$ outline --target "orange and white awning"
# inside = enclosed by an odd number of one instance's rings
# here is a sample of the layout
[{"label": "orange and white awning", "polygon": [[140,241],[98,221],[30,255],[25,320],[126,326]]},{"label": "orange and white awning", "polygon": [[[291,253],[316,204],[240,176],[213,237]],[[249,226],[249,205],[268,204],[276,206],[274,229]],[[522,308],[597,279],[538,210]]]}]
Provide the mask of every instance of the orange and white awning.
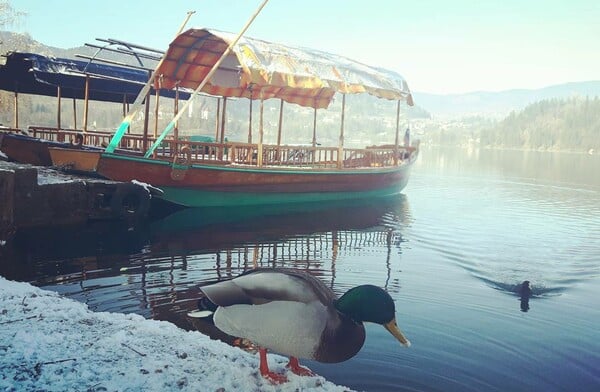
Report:
[{"label": "orange and white awning", "polygon": [[[277,98],[306,107],[327,108],[335,93],[367,93],[380,98],[395,100],[405,100],[412,106],[412,97],[406,81],[395,72],[365,65],[343,57],[315,50],[291,47],[255,39],[242,37],[202,90],[206,93],[219,96],[259,99]],[[176,86],[196,89],[235,38],[234,34],[206,29],[190,29],[177,36],[171,43],[162,63],[155,74],[161,76],[155,80],[155,87],[171,89]]]}]

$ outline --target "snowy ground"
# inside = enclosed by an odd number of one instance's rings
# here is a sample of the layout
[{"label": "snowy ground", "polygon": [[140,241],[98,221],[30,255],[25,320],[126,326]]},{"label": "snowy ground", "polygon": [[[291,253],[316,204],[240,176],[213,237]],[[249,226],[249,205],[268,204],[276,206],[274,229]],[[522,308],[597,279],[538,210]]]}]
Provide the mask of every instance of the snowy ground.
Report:
[{"label": "snowy ground", "polygon": [[[138,315],[89,311],[86,305],[27,284],[10,281],[0,277],[0,391],[225,391],[349,391],[346,387],[337,386],[320,377],[300,377],[287,372],[289,383],[275,387],[258,374],[258,356],[210,339],[201,333],[184,331],[167,322],[147,320]],[[286,358],[270,355],[270,365],[274,371],[285,372]]]}]

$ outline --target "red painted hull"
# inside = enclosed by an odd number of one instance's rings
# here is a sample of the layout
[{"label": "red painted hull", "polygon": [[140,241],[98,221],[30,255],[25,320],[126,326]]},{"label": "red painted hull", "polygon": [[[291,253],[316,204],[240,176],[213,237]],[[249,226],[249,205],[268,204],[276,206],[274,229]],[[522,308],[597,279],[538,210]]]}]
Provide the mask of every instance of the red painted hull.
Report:
[{"label": "red painted hull", "polygon": [[259,169],[254,167],[195,165],[183,168],[175,166],[170,163],[151,159],[128,159],[124,157],[107,154],[103,154],[98,165],[97,171],[102,176],[119,181],[129,181],[133,179],[151,184],[158,187],[171,187],[200,189],[208,191],[269,192],[295,193],[300,192],[355,192],[373,190],[390,187],[403,182],[409,174],[409,164],[388,168],[370,168],[347,170],[326,169],[322,170],[298,170],[282,168]]},{"label": "red painted hull", "polygon": [[167,161],[113,154],[103,154],[98,162],[97,173],[104,177],[118,181],[128,181],[135,180],[150,184],[164,191],[163,199],[187,206],[224,206],[311,202],[356,199],[368,197],[387,196],[399,193],[407,183],[413,159],[394,167],[379,167],[355,169],[311,169],[283,168],[277,167],[261,168],[237,165],[195,165],[187,166],[175,165]]}]

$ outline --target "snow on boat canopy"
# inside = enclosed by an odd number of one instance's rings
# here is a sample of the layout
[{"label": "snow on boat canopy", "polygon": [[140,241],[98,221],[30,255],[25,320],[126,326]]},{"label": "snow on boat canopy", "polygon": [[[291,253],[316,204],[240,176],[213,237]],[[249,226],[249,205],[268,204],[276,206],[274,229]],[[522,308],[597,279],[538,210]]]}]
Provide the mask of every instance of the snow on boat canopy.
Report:
[{"label": "snow on boat canopy", "polygon": [[[85,99],[85,90],[86,78],[89,78],[88,98],[95,101],[122,102],[132,103],[150,76],[148,71],[125,66],[119,66],[95,63],[90,61],[50,57],[38,54],[22,52],[9,52],[6,56],[6,63],[0,66],[0,89],[20,93],[26,93],[38,95],[57,96],[59,86],[61,97],[66,98]],[[175,98],[176,92],[172,90],[160,90],[161,96]],[[179,90],[179,99],[188,99],[191,94]],[[155,90],[150,92],[155,95]]]},{"label": "snow on boat canopy", "polygon": [[[405,100],[409,105],[413,105],[412,95],[404,78],[393,71],[369,66],[343,57],[312,49],[291,47],[250,38],[242,37],[233,48],[211,79],[203,88],[203,92],[217,96],[259,99],[277,98],[303,106],[317,108],[327,108],[336,92],[344,94],[367,93],[380,98],[395,100]],[[155,88],[160,87],[170,89],[178,86],[196,89],[235,38],[234,34],[203,28],[199,29],[193,28],[178,35],[171,43],[162,63],[156,70],[156,74],[162,77],[155,80]]]}]

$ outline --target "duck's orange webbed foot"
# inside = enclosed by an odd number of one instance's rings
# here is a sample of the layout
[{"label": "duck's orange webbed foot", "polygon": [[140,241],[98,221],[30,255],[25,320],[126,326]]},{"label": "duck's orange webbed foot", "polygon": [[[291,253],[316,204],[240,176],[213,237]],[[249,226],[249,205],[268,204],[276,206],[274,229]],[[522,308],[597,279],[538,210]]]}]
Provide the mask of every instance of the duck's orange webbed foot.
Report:
[{"label": "duck's orange webbed foot", "polygon": [[295,357],[290,357],[288,364],[285,366],[288,368],[295,374],[301,376],[315,376],[315,375],[312,371],[307,368],[300,366],[299,363],[298,359]]},{"label": "duck's orange webbed foot", "polygon": [[259,347],[260,361],[260,373],[262,377],[268,380],[273,384],[281,384],[287,382],[288,380],[286,376],[281,374],[275,373],[270,371],[268,367],[266,355],[267,350]]}]

